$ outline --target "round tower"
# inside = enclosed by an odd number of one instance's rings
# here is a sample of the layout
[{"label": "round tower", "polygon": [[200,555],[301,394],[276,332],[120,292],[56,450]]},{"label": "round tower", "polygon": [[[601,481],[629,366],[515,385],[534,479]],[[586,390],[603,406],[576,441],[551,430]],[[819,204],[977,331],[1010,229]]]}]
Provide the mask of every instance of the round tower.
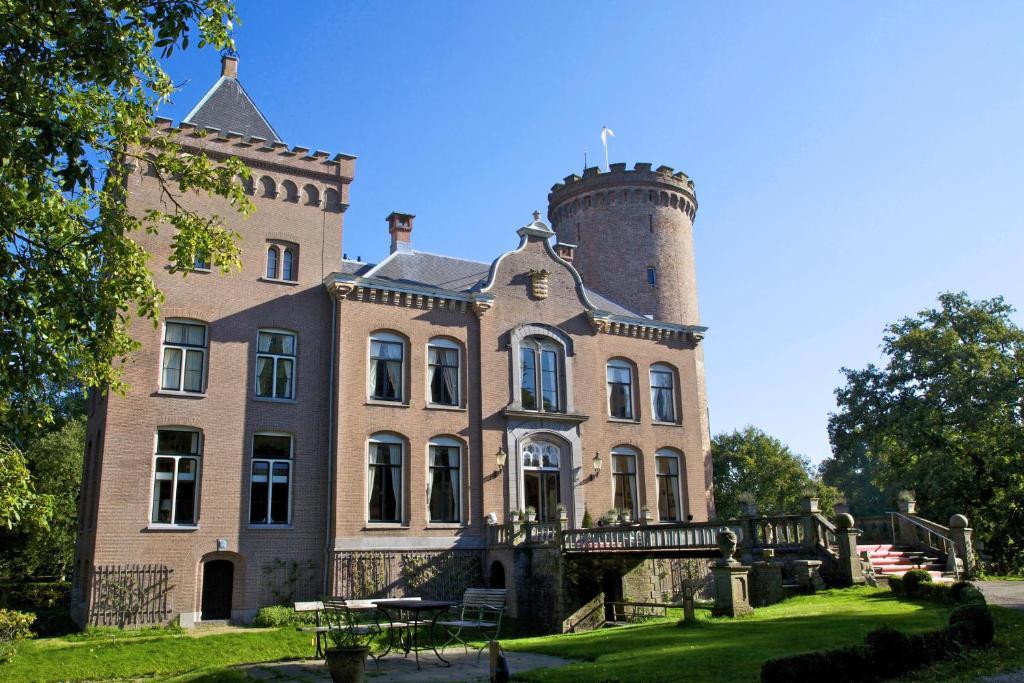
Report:
[{"label": "round tower", "polygon": [[637,163],[631,171],[622,163],[615,163],[606,173],[595,167],[585,169],[582,177],[573,174],[553,186],[549,195],[548,217],[561,245],[574,245],[572,260],[587,287],[638,314],[667,322],[698,325],[699,319],[692,227],[697,208],[693,182],[683,173],[664,165],[652,170],[652,163]]}]

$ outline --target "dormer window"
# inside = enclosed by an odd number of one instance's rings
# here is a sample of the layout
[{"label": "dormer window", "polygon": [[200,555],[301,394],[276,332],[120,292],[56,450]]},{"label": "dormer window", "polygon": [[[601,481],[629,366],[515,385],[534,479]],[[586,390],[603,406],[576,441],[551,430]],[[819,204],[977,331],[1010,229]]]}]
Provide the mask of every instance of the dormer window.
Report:
[{"label": "dormer window", "polygon": [[560,384],[561,348],[553,342],[543,337],[527,337],[520,345],[521,391],[521,405],[524,410],[547,412],[560,412],[564,410],[561,398]]}]

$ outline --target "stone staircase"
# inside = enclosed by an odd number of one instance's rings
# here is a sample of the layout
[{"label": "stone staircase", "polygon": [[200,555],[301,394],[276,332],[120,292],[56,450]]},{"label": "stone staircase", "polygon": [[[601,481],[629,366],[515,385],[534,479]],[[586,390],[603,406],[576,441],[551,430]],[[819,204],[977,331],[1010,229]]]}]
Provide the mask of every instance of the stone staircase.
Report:
[{"label": "stone staircase", "polygon": [[945,580],[945,559],[938,557],[929,557],[926,553],[910,549],[897,547],[890,544],[871,545],[857,545],[857,552],[863,557],[866,552],[876,577],[901,576],[911,569],[920,568],[927,571],[932,576],[933,580]]}]

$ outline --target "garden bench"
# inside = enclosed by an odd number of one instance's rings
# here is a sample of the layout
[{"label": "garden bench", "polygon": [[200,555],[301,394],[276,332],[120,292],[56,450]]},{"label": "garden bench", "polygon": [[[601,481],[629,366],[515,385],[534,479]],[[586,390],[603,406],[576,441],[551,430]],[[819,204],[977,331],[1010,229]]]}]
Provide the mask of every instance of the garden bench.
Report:
[{"label": "garden bench", "polygon": [[470,588],[465,591],[462,601],[451,608],[452,612],[457,613],[457,618],[449,619],[438,619],[436,625],[444,627],[449,638],[441,647],[442,651],[453,642],[461,642],[468,653],[468,644],[461,634],[466,631],[473,631],[478,633],[484,638],[485,642],[478,652],[478,658],[492,641],[497,640],[506,606],[507,589],[492,589]]},{"label": "garden bench", "polygon": [[294,611],[299,614],[311,612],[315,612],[315,626],[309,627],[300,627],[299,631],[311,632],[315,632],[315,644],[316,648],[315,655],[318,658],[323,658],[326,641],[326,633],[330,630],[328,626],[322,624],[321,615],[324,609],[324,605],[322,601],[304,601],[294,603]]},{"label": "garden bench", "polygon": [[[667,616],[667,610],[670,608],[679,608],[683,605],[666,602],[619,601],[609,601],[607,604],[612,606],[616,622],[620,614],[627,623],[643,622],[646,619],[658,616]],[[660,615],[646,611],[656,609],[662,610]]]}]

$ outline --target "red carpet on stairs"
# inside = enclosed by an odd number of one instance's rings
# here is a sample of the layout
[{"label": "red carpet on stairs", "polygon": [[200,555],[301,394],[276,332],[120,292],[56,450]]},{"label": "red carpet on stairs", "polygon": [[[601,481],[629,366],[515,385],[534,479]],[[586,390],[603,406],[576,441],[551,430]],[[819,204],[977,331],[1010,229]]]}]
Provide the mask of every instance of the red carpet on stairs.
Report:
[{"label": "red carpet on stairs", "polygon": [[[907,549],[898,548],[890,544],[857,545],[858,555],[866,552],[876,575],[881,576],[901,576],[908,571],[916,568],[915,558],[924,558],[924,553]],[[926,570],[935,579],[941,579],[945,567],[937,563],[930,564],[922,563],[920,568]]]}]

